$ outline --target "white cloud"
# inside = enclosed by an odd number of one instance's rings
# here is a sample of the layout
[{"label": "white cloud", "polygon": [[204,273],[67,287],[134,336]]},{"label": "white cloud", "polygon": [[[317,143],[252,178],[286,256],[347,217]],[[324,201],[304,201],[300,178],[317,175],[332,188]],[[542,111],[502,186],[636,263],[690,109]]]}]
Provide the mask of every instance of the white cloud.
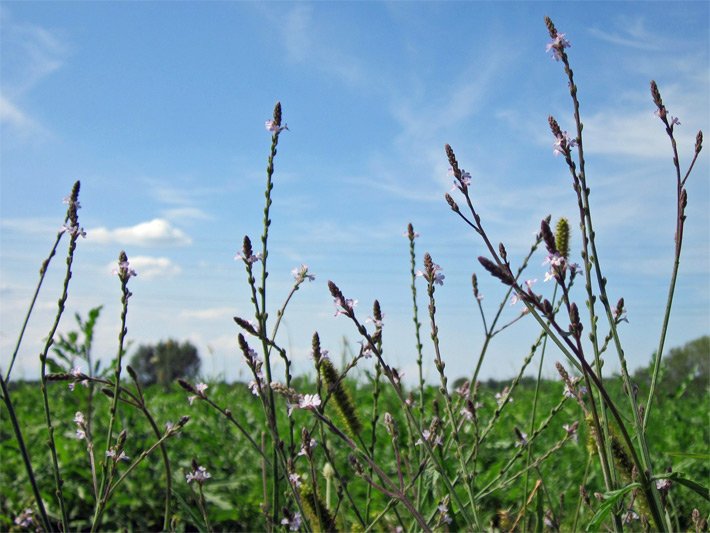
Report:
[{"label": "white cloud", "polygon": [[[181,268],[172,262],[169,258],[163,257],[139,256],[130,256],[129,261],[131,266],[136,272],[140,279],[150,279],[158,277],[176,276],[181,272]],[[116,267],[116,262],[111,262],[106,269],[113,271]]]},{"label": "white cloud", "polygon": [[148,246],[175,246],[188,245],[192,243],[192,239],[181,230],[173,226],[165,219],[156,218],[150,221],[137,224],[133,226],[110,229],[101,226],[87,231],[87,241],[103,244],[115,243],[123,245]]}]

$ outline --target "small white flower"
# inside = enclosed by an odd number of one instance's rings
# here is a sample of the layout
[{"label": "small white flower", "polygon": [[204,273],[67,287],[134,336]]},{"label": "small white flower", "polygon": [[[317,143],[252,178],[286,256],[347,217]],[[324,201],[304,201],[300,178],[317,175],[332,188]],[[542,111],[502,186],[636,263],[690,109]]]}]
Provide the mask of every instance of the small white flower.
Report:
[{"label": "small white flower", "polygon": [[116,451],[115,449],[111,449],[107,451],[106,452],[106,456],[112,458],[115,462],[122,461],[128,461],[129,457],[126,455],[124,451],[122,451],[117,455]]},{"label": "small white flower", "polygon": [[299,398],[298,407],[306,409],[316,409],[321,404],[321,400],[318,394],[306,394]]},{"label": "small white flower", "polygon": [[315,276],[309,273],[308,265],[303,264],[299,267],[295,268],[291,271],[297,283],[301,283],[306,280],[311,281],[315,281]]}]

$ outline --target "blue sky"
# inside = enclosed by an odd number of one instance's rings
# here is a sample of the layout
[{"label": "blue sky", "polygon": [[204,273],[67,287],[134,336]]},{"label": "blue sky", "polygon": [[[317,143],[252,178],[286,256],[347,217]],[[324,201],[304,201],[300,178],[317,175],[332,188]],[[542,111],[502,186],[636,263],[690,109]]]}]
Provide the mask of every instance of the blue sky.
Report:
[{"label": "blue sky", "polygon": [[[573,224],[573,255],[580,247],[575,198],[564,161],[553,156],[547,116],[553,113],[564,129],[574,129],[563,68],[544,52],[548,37],[542,18],[548,14],[573,45],[569,51],[582,103],[588,178],[599,247],[612,298],[626,297],[629,321],[621,333],[631,367],[646,364],[656,346],[672,264],[675,181],[669,143],[650,100],[648,83],[655,78],[670,112],[682,120],[677,132],[682,166],[689,164],[696,131],[709,128],[709,4],[705,2],[470,3],[166,3],[4,2],[0,8],[1,37],[0,344],[4,369],[43,260],[64,217],[63,199],[76,179],[82,180],[80,220],[88,235],[79,245],[63,332],[74,327],[72,315],[103,304],[94,354],[107,362],[117,350],[120,285],[110,272],[120,249],[125,249],[139,274],[132,286],[127,330],[135,345],[170,338],[189,339],[200,347],[205,373],[231,379],[247,375],[236,345],[235,315],[252,316],[243,267],[232,259],[246,233],[257,243],[261,230],[266,159],[270,138],[263,125],[280,99],[290,130],[282,135],[276,165],[269,279],[272,316],[292,285],[291,269],[305,262],[318,278],[298,292],[281,330],[280,343],[290,348],[296,370],[308,370],[310,337],[317,329],[330,353],[339,354],[343,336],[358,340],[348,320],[335,315],[326,280],[333,279],[348,297],[357,298],[363,320],[378,297],[385,313],[384,355],[410,378],[416,376],[407,240],[401,236],[410,221],[422,236],[416,241],[420,260],[428,250],[447,276],[437,295],[442,354],[451,378],[471,374],[484,335],[470,286],[471,272],[478,272],[486,313],[492,317],[503,295],[502,287],[483,273],[475,258],[483,253],[482,242],[451,213],[442,197],[452,186],[443,146],[448,142],[473,178],[472,195],[492,239],[505,242],[514,265],[524,256],[543,216],[568,216]],[[709,239],[710,227],[707,153],[703,153],[690,182],[685,245],[667,344],[668,348],[710,332]],[[16,376],[36,377],[40,342],[49,329],[60,288],[63,257],[57,257],[17,362]],[[483,377],[512,377],[538,332],[531,318],[495,338],[483,367]],[[532,261],[527,277],[543,280],[542,251]],[[430,380],[437,380],[425,325],[425,355]],[[550,351],[546,375],[553,377],[552,364],[561,355]],[[506,305],[504,317],[514,318],[519,309]],[[606,369],[619,368],[614,355],[609,354]],[[582,284],[575,296],[583,309]]]}]

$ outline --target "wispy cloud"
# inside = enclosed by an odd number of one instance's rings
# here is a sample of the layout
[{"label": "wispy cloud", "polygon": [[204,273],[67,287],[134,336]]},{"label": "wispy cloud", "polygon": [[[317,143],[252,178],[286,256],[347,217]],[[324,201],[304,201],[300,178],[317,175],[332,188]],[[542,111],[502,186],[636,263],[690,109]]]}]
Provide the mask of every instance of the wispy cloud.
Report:
[{"label": "wispy cloud", "polygon": [[182,310],[179,314],[179,318],[194,320],[208,320],[225,319],[225,317],[230,317],[234,315],[234,308],[230,307],[217,307],[213,308]]},{"label": "wispy cloud", "polygon": [[211,220],[215,218],[199,208],[195,207],[189,207],[178,207],[169,209],[162,211],[163,218],[174,221],[177,220]]},{"label": "wispy cloud", "polygon": [[641,50],[655,51],[664,49],[668,43],[661,42],[658,35],[648,30],[646,26],[644,18],[640,17],[632,18],[626,17],[619,19],[617,25],[619,28],[614,30],[595,28],[590,28],[589,33],[593,36],[603,41],[616,45]]},{"label": "wispy cloud", "polygon": [[192,239],[180,229],[173,226],[165,219],[157,218],[128,227],[122,227],[111,229],[100,227],[87,230],[87,242],[95,242],[101,244],[117,243],[123,245],[148,246],[180,246],[192,244]]},{"label": "wispy cloud", "polygon": [[0,219],[0,228],[9,232],[25,235],[50,235],[55,234],[60,230],[61,222],[56,219],[47,217],[35,217],[31,218],[6,218]]},{"label": "wispy cloud", "polygon": [[324,43],[317,40],[315,36],[324,36],[323,28],[317,27],[316,23],[313,18],[313,6],[299,4],[284,13],[280,5],[278,13],[270,11],[266,14],[269,19],[284,29],[276,33],[282,40],[287,59],[294,63],[305,64],[345,83],[352,86],[360,86],[369,85],[375,80],[366,75],[364,67],[356,57],[347,53],[336,46],[334,42]]},{"label": "wispy cloud", "polygon": [[0,11],[1,45],[3,49],[3,74],[1,84],[3,94],[0,100],[0,124],[12,129],[13,134],[25,137],[45,131],[36,119],[32,118],[30,113],[23,109],[20,104],[23,97],[45,78],[62,67],[68,54],[68,47],[57,31],[52,31],[40,26],[17,21],[5,6]]},{"label": "wispy cloud", "polygon": [[0,94],[0,123],[3,127],[7,127],[12,135],[25,138],[33,134],[45,131],[39,124],[5,97]]},{"label": "wispy cloud", "polygon": [[[129,260],[132,268],[135,269],[140,279],[151,279],[159,277],[170,277],[175,276],[181,273],[181,268],[168,258],[164,257],[138,256],[131,256]],[[107,270],[112,271],[116,268],[116,263],[113,262],[107,265]]]}]

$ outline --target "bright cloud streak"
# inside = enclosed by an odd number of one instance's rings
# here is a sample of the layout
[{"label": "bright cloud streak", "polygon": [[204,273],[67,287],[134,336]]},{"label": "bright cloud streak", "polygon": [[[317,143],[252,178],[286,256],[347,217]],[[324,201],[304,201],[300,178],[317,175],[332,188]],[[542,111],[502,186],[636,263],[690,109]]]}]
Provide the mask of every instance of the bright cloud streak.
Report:
[{"label": "bright cloud streak", "polygon": [[140,223],[133,226],[110,229],[103,227],[93,228],[87,231],[87,236],[91,242],[102,244],[113,244],[143,246],[182,246],[192,244],[192,239],[181,230],[171,225],[167,220],[157,218],[146,222]]}]

